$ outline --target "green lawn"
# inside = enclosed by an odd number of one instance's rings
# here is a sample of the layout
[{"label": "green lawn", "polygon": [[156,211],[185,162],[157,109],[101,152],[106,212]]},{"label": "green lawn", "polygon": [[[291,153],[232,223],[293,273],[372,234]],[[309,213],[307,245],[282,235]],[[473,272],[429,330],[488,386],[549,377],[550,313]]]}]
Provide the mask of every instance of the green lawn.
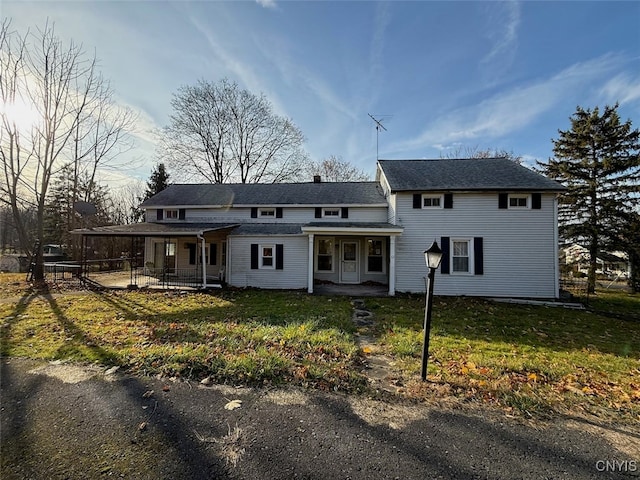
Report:
[{"label": "green lawn", "polygon": [[420,400],[435,401],[445,398],[462,404],[487,405],[515,413],[536,416],[555,412],[599,415],[613,420],[640,422],[640,319],[640,296],[601,293],[590,301],[591,307],[605,312],[501,304],[465,298],[437,298],[434,303],[428,383],[419,381],[424,297],[371,298],[365,301],[376,317],[376,327],[359,331],[373,337],[376,343],[365,352],[358,349],[349,298],[311,296],[301,292],[274,292],[247,290],[189,294],[134,291],[34,296],[23,276],[0,274],[0,298],[10,299],[0,302],[2,355],[95,362],[105,365],[119,365],[133,373],[168,375],[254,385],[292,383],[313,388],[360,392],[369,391],[362,370],[366,354],[382,353],[393,357],[393,374],[400,394]]}]

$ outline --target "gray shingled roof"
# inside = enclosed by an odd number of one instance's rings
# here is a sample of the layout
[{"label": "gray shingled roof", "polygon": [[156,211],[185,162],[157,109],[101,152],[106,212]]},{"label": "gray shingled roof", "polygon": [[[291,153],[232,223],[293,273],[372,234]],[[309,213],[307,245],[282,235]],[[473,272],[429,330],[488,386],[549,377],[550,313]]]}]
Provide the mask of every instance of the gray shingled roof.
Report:
[{"label": "gray shingled roof", "polygon": [[377,182],[323,182],[316,183],[243,184],[174,184],[142,203],[142,207],[148,208],[158,206],[193,206],[284,205],[384,205],[386,201],[383,193]]},{"label": "gray shingled roof", "polygon": [[561,191],[565,188],[559,183],[505,158],[468,159],[401,160],[378,160],[383,172],[388,181],[392,191],[423,191],[427,190],[442,191],[466,190],[555,191]]},{"label": "gray shingled roof", "polygon": [[136,224],[106,226],[102,226],[83,229],[77,229],[70,232],[73,234],[115,236],[151,236],[155,235],[162,236],[192,236],[202,232],[234,228],[239,224],[223,223],[134,223]]}]

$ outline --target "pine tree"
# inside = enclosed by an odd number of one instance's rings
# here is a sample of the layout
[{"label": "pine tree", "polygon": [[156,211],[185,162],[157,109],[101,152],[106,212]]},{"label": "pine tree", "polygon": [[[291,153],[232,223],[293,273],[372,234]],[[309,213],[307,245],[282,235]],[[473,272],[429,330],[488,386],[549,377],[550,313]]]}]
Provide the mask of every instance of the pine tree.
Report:
[{"label": "pine tree", "polygon": [[151,174],[150,178],[147,183],[147,188],[145,192],[145,196],[143,200],[149,199],[154,195],[165,189],[169,186],[169,178],[170,176],[167,171],[164,163],[159,163],[154,169]]},{"label": "pine tree", "polygon": [[[158,163],[153,169],[149,179],[146,184],[145,192],[143,197],[138,197],[138,201],[142,202],[150,198],[168,187],[170,175],[167,171],[164,163]],[[144,221],[144,213],[139,207],[133,207],[133,218],[139,221]]]},{"label": "pine tree", "polygon": [[559,211],[560,235],[566,240],[583,245],[589,250],[590,262],[588,277],[588,288],[591,293],[595,291],[597,255],[605,248],[611,248],[619,245],[625,219],[639,206],[640,180],[640,130],[632,130],[631,120],[621,123],[616,104],[612,107],[606,105],[601,115],[598,106],[592,110],[579,107],[570,119],[571,130],[559,130],[559,138],[553,141],[554,157],[547,164],[539,163],[543,173],[560,181],[568,188],[560,198]]}]

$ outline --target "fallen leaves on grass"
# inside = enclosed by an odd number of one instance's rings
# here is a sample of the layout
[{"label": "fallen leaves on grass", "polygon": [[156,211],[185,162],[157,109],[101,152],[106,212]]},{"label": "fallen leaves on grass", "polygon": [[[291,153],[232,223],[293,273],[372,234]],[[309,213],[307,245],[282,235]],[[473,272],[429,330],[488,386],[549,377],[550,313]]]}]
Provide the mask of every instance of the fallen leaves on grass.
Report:
[{"label": "fallen leaves on grass", "polygon": [[237,399],[235,400],[230,401],[223,407],[227,410],[234,410],[241,407],[242,405],[242,400]]}]

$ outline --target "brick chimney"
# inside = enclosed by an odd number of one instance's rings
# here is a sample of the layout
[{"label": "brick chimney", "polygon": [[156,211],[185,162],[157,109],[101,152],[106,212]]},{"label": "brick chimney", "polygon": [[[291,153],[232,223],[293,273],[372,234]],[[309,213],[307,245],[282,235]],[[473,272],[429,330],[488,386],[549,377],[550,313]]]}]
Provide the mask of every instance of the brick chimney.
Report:
[{"label": "brick chimney", "polygon": [[316,183],[321,183],[322,181],[322,179],[320,175],[314,175],[313,178],[313,182]]}]

